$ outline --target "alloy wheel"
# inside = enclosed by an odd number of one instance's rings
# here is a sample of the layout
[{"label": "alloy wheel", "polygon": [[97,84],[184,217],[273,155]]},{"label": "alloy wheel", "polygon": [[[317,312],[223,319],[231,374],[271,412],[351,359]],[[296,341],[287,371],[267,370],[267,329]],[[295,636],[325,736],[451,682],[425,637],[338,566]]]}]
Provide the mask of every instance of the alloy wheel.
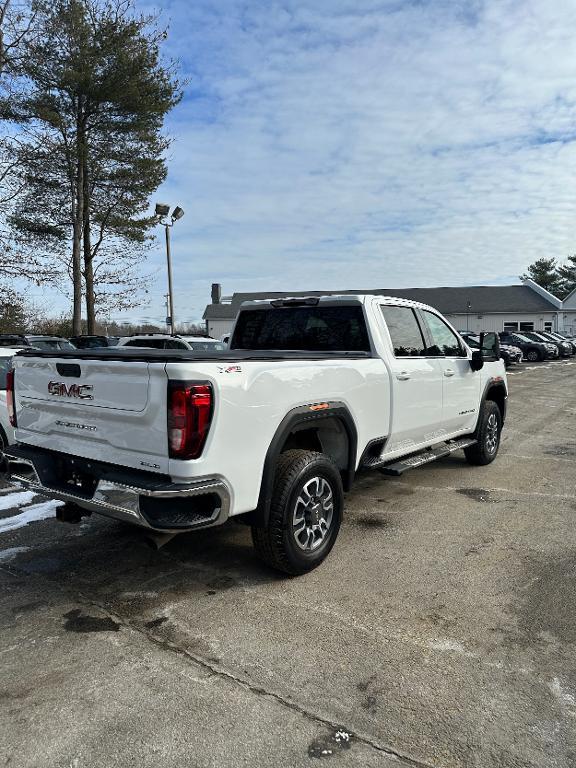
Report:
[{"label": "alloy wheel", "polygon": [[325,478],[317,476],[307,481],[302,488],[294,507],[292,524],[294,538],[299,548],[305,551],[314,551],[324,542],[330,530],[334,516],[334,506],[332,489],[329,483]]},{"label": "alloy wheel", "polygon": [[491,455],[495,453],[498,445],[499,434],[498,433],[498,420],[496,414],[491,413],[487,421],[486,434],[486,450]]}]

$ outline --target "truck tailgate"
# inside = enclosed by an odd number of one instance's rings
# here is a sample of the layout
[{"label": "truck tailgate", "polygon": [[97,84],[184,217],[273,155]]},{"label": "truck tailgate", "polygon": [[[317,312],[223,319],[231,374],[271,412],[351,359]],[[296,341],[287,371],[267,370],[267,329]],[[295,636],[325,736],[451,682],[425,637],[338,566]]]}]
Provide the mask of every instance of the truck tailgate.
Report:
[{"label": "truck tailgate", "polygon": [[167,378],[164,364],[135,360],[55,359],[28,357],[15,359],[15,392],[18,414],[17,440],[41,447],[136,468],[166,472],[168,464],[166,421],[166,400]]}]

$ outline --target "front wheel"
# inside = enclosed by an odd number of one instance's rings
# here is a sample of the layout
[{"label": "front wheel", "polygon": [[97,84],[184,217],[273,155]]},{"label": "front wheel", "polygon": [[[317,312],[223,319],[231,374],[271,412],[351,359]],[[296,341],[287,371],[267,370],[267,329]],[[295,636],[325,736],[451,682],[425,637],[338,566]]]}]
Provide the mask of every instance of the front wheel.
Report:
[{"label": "front wheel", "polygon": [[334,545],[341,525],[343,505],[343,489],[339,470],[329,457],[321,453],[297,449],[287,451],[280,456],[276,471],[273,496],[267,528],[252,526],[252,538],[257,554],[270,566],[291,575],[299,575],[313,570],[326,558]]},{"label": "front wheel", "polygon": [[544,359],[544,355],[540,352],[536,350],[529,350],[526,354],[526,360],[530,362],[542,361]]},{"label": "front wheel", "polygon": [[464,450],[465,456],[469,464],[480,466],[490,464],[496,457],[499,449],[502,424],[502,416],[497,404],[493,401],[487,400],[484,405],[476,431],[474,436],[478,442]]}]

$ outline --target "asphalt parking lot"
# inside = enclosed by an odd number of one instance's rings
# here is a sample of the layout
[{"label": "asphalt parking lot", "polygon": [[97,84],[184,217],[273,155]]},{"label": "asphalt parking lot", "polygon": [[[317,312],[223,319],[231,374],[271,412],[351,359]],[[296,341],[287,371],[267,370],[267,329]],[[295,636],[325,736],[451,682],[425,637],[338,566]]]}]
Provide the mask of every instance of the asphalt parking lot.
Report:
[{"label": "asphalt parking lot", "polygon": [[8,521],[32,508],[31,518],[53,513],[34,499],[16,499],[21,508],[10,508],[11,490],[0,488],[0,702],[0,766],[142,766],[237,767],[308,766],[319,760],[341,766],[576,767],[576,362],[517,366],[510,379],[509,415],[498,460],[490,467],[472,468],[459,454],[392,480],[374,472],[361,477],[347,499],[345,523],[335,550],[323,566],[304,578],[282,579],[261,565],[252,552],[248,528],[231,523],[221,529],[178,537],[157,553],[149,549],[139,531],[94,516],[73,527],[46,518],[12,530]]}]

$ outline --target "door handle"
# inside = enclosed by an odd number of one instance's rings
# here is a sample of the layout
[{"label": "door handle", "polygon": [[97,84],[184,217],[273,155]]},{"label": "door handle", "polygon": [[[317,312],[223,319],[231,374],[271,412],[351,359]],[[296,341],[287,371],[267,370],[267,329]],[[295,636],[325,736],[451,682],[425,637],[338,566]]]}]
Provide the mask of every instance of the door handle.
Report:
[{"label": "door handle", "polygon": [[408,380],[409,380],[411,376],[409,372],[405,371],[402,371],[396,374],[396,378],[401,381]]},{"label": "door handle", "polygon": [[453,369],[449,368],[448,368],[444,370],[444,376],[446,377],[450,377],[455,375],[455,371]]}]

